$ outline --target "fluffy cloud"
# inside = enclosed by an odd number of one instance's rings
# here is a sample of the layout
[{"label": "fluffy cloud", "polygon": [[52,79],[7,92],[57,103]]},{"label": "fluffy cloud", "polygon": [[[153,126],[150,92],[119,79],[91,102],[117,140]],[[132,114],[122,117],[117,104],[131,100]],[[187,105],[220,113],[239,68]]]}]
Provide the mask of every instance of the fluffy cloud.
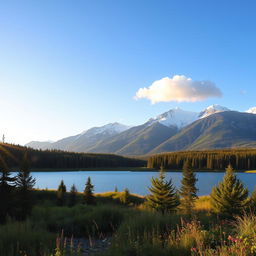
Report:
[{"label": "fluffy cloud", "polygon": [[222,95],[221,91],[216,86],[213,82],[207,81],[194,81],[190,78],[183,75],[176,75],[171,78],[167,77],[161,79],[154,82],[147,88],[140,88],[136,93],[135,99],[146,98],[150,100],[152,104],[159,102],[167,102],[171,101],[184,102],[192,102],[201,101],[211,97],[221,97]]}]

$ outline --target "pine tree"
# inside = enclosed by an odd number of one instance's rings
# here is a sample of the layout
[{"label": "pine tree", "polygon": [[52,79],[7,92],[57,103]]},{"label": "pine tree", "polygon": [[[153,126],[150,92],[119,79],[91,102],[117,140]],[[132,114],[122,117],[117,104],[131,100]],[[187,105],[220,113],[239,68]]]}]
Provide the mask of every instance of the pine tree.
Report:
[{"label": "pine tree", "polygon": [[66,198],[66,187],[63,180],[61,180],[61,182],[58,188],[57,193],[57,205],[62,206],[65,204]]},{"label": "pine tree", "polygon": [[77,190],[75,185],[73,184],[71,187],[69,197],[69,205],[70,207],[74,206],[77,202]]},{"label": "pine tree", "polygon": [[116,185],[114,191],[114,192],[118,192],[118,189]]},{"label": "pine tree", "polygon": [[255,186],[253,191],[251,195],[251,206],[253,211],[255,211],[256,209],[256,186]]},{"label": "pine tree", "polygon": [[15,208],[14,200],[15,178],[11,177],[11,175],[8,169],[8,167],[5,161],[1,155],[0,156],[0,221],[1,223],[5,222],[7,215],[12,216],[14,213],[14,206]]},{"label": "pine tree", "polygon": [[241,213],[245,207],[247,207],[250,201],[248,197],[248,190],[244,188],[241,182],[236,176],[231,165],[226,168],[226,172],[222,180],[217,186],[213,188],[210,195],[211,199],[211,203],[215,211],[221,215],[228,217],[231,217],[232,215]]},{"label": "pine tree", "polygon": [[123,192],[122,193],[122,194],[120,198],[121,203],[126,204],[124,205],[128,205],[130,202],[130,193],[128,189],[129,188],[125,188]]},{"label": "pine tree", "polygon": [[183,166],[183,177],[181,181],[181,184],[180,193],[179,193],[183,200],[182,199],[182,204],[183,208],[187,214],[191,214],[193,208],[194,202],[197,197],[197,194],[196,194],[198,190],[195,186],[195,184],[197,180],[194,174],[189,161],[186,161]]},{"label": "pine tree", "polygon": [[24,155],[19,172],[18,173],[16,179],[16,184],[18,195],[18,218],[21,219],[25,219],[27,215],[29,215],[32,209],[33,203],[31,191],[35,184],[36,180],[30,175],[29,168],[29,163],[27,151]]},{"label": "pine tree", "polygon": [[151,182],[152,186],[148,189],[151,193],[147,198],[147,202],[150,208],[162,213],[163,214],[173,211],[179,204],[179,198],[177,192],[177,191],[173,185],[171,178],[169,181],[165,181],[165,177],[163,167],[161,167],[160,172],[159,178],[156,178],[152,177]]},{"label": "pine tree", "polygon": [[85,187],[83,195],[83,199],[85,204],[91,205],[95,204],[95,198],[93,194],[93,190],[94,186],[91,184],[91,180],[90,177],[88,177]]}]

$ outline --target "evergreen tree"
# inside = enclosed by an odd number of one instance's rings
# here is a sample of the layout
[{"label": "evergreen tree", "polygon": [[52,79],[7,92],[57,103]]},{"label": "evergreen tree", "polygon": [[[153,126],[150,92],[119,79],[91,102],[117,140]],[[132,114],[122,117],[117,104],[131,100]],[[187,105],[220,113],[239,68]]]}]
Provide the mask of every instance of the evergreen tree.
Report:
[{"label": "evergreen tree", "polygon": [[114,191],[114,192],[118,192],[118,189],[116,185]]},{"label": "evergreen tree", "polygon": [[182,203],[183,208],[187,214],[191,214],[193,208],[194,202],[197,197],[197,194],[196,194],[198,190],[195,186],[195,184],[197,180],[194,174],[189,161],[186,161],[183,166],[183,177],[181,181],[180,196],[183,198]]},{"label": "evergreen tree", "polygon": [[222,181],[217,186],[213,188],[210,195],[211,199],[211,203],[215,211],[221,215],[228,217],[231,217],[232,215],[241,213],[244,208],[249,205],[248,190],[244,188],[241,182],[234,173],[233,169],[230,164],[226,169],[226,172],[224,176]]},{"label": "evergreen tree", "polygon": [[29,163],[27,151],[24,155],[21,165],[20,169],[16,177],[16,185],[18,194],[17,199],[18,197],[18,204],[17,202],[18,208],[18,218],[21,219],[25,219],[27,215],[29,215],[32,209],[33,203],[31,191],[33,187],[35,184],[35,179],[30,175],[29,168]]},{"label": "evergreen tree", "polygon": [[253,191],[251,195],[251,206],[253,211],[255,211],[256,209],[256,186],[255,186]]},{"label": "evergreen tree", "polygon": [[66,198],[66,187],[63,180],[61,180],[61,182],[58,188],[57,193],[57,205],[62,206],[65,204]]},{"label": "evergreen tree", "polygon": [[14,196],[15,182],[15,178],[11,177],[11,175],[6,164],[6,163],[1,155],[0,156],[0,221],[1,223],[5,222],[7,215],[12,216],[14,212]]},{"label": "evergreen tree", "polygon": [[74,206],[77,202],[77,190],[75,185],[73,184],[71,187],[70,191],[69,200],[69,205],[70,207]]},{"label": "evergreen tree", "polygon": [[177,192],[177,191],[173,185],[171,178],[169,181],[165,181],[165,177],[163,167],[161,167],[160,172],[159,178],[156,178],[152,177],[151,182],[152,186],[148,189],[151,193],[147,198],[147,202],[149,206],[153,209],[162,213],[163,214],[173,211],[179,204],[179,198]]},{"label": "evergreen tree", "polygon": [[130,202],[130,193],[128,189],[129,188],[125,188],[123,192],[122,193],[121,198],[120,196],[120,200],[123,204],[128,205]]},{"label": "evergreen tree", "polygon": [[83,196],[84,203],[90,205],[95,204],[95,198],[93,194],[93,190],[94,186],[91,184],[91,180],[90,177],[88,177],[85,187],[84,191]]}]

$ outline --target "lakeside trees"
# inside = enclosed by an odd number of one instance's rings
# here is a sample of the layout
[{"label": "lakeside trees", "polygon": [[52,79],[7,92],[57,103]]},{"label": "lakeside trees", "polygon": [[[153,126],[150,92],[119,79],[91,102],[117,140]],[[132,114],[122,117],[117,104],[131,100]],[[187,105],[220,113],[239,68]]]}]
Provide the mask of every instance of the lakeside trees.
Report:
[{"label": "lakeside trees", "polygon": [[4,150],[9,152],[15,157],[16,161],[11,157],[7,155],[5,156],[5,160],[8,166],[12,168],[20,168],[18,163],[22,161],[24,153],[27,152],[30,157],[30,168],[62,168],[66,169],[73,168],[96,168],[105,167],[103,168],[112,167],[139,167],[146,166],[146,161],[144,160],[134,158],[130,158],[118,155],[111,154],[83,153],[69,152],[57,150],[37,150],[20,146],[0,143],[0,147]]},{"label": "lakeside trees", "polygon": [[95,198],[93,194],[93,190],[94,186],[91,183],[91,178],[89,177],[88,176],[87,180],[83,194],[83,202],[86,204],[91,205],[95,204]]},{"label": "lakeside trees", "polygon": [[230,164],[237,170],[245,170],[256,169],[256,149],[221,149],[219,150],[191,151],[187,151],[164,153],[150,156],[148,159],[147,166],[149,168],[160,168],[161,165],[166,169],[176,170],[180,170],[183,166],[186,161],[190,161],[192,169],[213,170],[223,170]]},{"label": "lakeside trees", "polygon": [[63,180],[61,180],[59,187],[58,185],[57,194],[57,205],[62,206],[65,204],[66,200],[66,187]]}]

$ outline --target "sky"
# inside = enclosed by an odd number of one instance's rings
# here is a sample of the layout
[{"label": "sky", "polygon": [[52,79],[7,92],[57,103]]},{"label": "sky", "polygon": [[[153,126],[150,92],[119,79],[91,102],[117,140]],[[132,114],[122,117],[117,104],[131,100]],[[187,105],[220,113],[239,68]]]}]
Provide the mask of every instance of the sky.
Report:
[{"label": "sky", "polygon": [[255,79],[256,59],[256,14],[256,2],[247,0],[234,1],[204,0],[171,0],[167,1],[137,0],[124,1],[120,0],[32,0],[0,1],[0,113],[1,117],[0,134],[5,134],[6,142],[21,144],[34,140],[55,140],[79,133],[89,128],[113,122],[120,122],[130,126],[142,124],[150,118],[177,106],[185,110],[200,111],[212,104],[219,104],[234,110],[243,111],[256,105],[255,99],[256,93]]}]

